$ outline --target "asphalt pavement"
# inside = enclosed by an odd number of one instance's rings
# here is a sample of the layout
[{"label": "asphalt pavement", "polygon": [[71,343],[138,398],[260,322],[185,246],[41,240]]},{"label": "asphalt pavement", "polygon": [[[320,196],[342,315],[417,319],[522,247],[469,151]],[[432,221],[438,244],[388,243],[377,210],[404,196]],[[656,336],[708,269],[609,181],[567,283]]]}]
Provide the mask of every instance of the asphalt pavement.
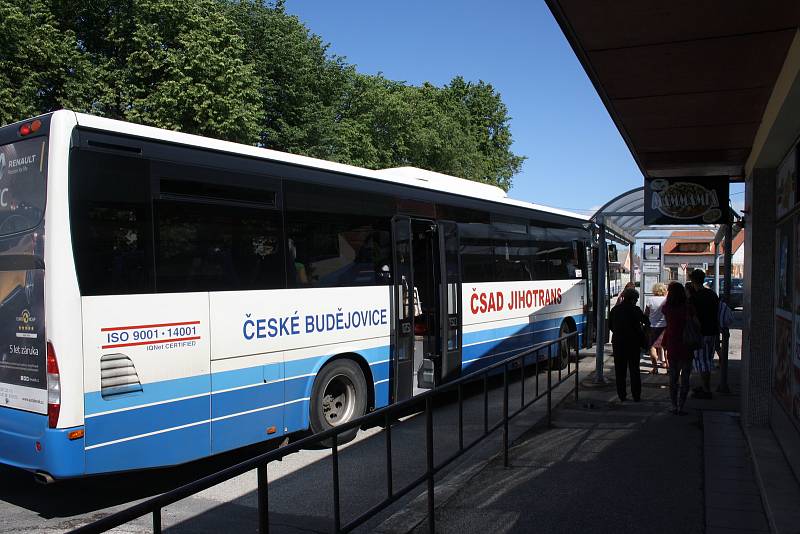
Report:
[{"label": "asphalt pavement", "polygon": [[[271,445],[251,448],[172,468],[110,475],[60,482],[50,486],[37,485],[28,472],[0,467],[0,532],[65,532],[135,503],[211,473],[275,446]],[[333,518],[331,455],[329,449],[302,450],[268,466],[271,532],[287,533],[330,532]],[[162,512],[164,530],[177,533],[246,532],[256,530],[256,472],[249,472],[166,508]],[[360,431],[356,440],[341,448],[340,462],[342,519],[346,523],[382,500],[386,494],[385,439],[381,427]],[[419,414],[409,414],[392,426],[392,447],[393,481],[395,490],[425,473],[425,418]],[[457,404],[452,396],[437,403],[434,418],[435,429],[434,458],[439,463],[453,454],[458,448]],[[443,480],[480,466],[500,448],[501,434],[497,431],[441,472],[436,479]],[[464,433],[465,444],[483,433],[483,397],[481,384],[465,389]],[[543,419],[546,409],[543,400],[513,420],[510,427],[511,439],[520,436]],[[488,418],[490,426],[501,419],[503,381],[496,377],[490,381]],[[358,529],[370,533],[395,512],[407,508],[424,485]],[[546,388],[547,372],[527,373],[525,389],[528,400],[535,393],[537,381],[541,392]],[[509,395],[512,409],[518,407],[521,397],[519,370],[511,372]],[[119,532],[151,532],[149,516],[122,527]],[[573,381],[560,387],[554,397],[554,404],[571,393]],[[553,371],[552,381],[557,382],[558,373]]]}]

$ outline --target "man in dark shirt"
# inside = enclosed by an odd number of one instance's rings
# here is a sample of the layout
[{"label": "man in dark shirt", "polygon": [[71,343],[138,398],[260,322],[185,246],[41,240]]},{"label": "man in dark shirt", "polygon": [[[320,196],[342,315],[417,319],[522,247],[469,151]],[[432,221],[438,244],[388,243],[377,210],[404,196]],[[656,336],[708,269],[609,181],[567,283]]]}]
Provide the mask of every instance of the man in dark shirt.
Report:
[{"label": "man in dark shirt", "polygon": [[690,300],[700,324],[702,339],[702,346],[695,351],[694,358],[695,368],[701,376],[702,387],[694,391],[695,398],[711,399],[712,395],[710,387],[710,376],[713,364],[713,357],[719,334],[719,298],[712,290],[704,286],[705,272],[700,269],[696,269],[689,275],[695,291]]},{"label": "man in dark shirt", "polygon": [[609,318],[609,326],[613,333],[612,341],[617,390],[620,401],[625,401],[627,393],[626,382],[626,373],[630,371],[631,390],[634,401],[639,401],[641,396],[641,378],[639,369],[640,355],[646,344],[643,326],[649,326],[649,320],[636,304],[639,297],[638,291],[632,287],[624,290],[622,294],[622,302],[612,308]]}]

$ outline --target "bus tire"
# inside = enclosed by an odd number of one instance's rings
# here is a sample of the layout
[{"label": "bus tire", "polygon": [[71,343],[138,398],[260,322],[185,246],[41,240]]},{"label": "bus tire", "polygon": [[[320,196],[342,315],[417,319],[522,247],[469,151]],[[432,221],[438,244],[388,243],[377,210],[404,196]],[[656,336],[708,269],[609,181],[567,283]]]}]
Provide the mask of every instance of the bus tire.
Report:
[{"label": "bus tire", "polygon": [[[366,380],[362,371],[357,363],[348,359],[338,359],[326,364],[317,375],[312,390],[310,402],[310,425],[312,433],[319,433],[362,416],[366,413],[368,395]],[[354,428],[342,433],[338,437],[338,444],[346,443],[354,439],[358,432],[358,428]],[[330,448],[333,444],[333,438],[321,441],[323,446]]]},{"label": "bus tire", "polygon": [[[574,345],[573,338],[560,342],[558,353],[553,363],[553,369],[564,369],[568,366],[568,362],[570,357],[570,352]],[[572,332],[570,326],[566,320],[561,323],[559,331],[558,337],[562,337]]]}]

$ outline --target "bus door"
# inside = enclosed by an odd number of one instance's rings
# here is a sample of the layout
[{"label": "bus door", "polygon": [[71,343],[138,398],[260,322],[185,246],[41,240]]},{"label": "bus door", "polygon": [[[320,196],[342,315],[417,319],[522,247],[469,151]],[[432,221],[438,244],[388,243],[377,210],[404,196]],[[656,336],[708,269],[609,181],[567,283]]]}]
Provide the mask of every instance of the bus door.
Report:
[{"label": "bus door", "polygon": [[444,320],[441,321],[441,352],[442,356],[441,367],[441,377],[443,382],[456,378],[460,375],[462,363],[461,340],[461,302],[460,263],[458,233],[458,227],[456,223],[442,220],[438,225],[441,274],[439,286],[440,290],[441,316]]},{"label": "bus door", "polygon": [[394,378],[393,391],[394,401],[401,401],[411,397],[413,389],[414,321],[414,272],[413,267],[411,223],[409,217],[396,217],[392,223],[394,268],[393,287],[392,356],[393,362],[392,369]]},{"label": "bus door", "polygon": [[461,326],[458,245],[457,226],[453,223],[435,221],[398,216],[393,221],[395,265],[394,294],[394,393],[396,401],[407,399],[459,374],[461,366],[460,335]]}]

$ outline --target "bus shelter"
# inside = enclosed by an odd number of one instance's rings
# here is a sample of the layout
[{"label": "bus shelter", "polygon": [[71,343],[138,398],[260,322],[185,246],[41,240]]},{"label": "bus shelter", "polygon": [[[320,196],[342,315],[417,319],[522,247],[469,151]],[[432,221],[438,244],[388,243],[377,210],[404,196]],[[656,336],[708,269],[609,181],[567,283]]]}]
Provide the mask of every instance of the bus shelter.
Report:
[{"label": "bus shelter", "polygon": [[[609,242],[613,240],[627,245],[630,259],[630,282],[636,283],[634,263],[637,242],[642,244],[640,267],[640,305],[644,308],[646,296],[650,295],[651,280],[658,281],[663,274],[663,253],[661,246],[668,235],[677,230],[713,229],[715,233],[713,248],[714,266],[714,291],[729,302],[731,285],[732,239],[742,228],[740,216],[731,209],[730,223],[717,225],[648,225],[645,221],[644,209],[645,197],[644,187],[639,187],[618,195],[597,210],[591,218],[594,224],[597,247],[596,328],[597,333],[595,383],[604,383],[603,369],[605,345],[608,341],[606,319],[612,305],[608,288]],[[721,373],[719,391],[728,392],[727,368],[728,352],[728,339],[724,339],[720,357]],[[724,283],[720,284],[720,258],[724,258]]]}]

